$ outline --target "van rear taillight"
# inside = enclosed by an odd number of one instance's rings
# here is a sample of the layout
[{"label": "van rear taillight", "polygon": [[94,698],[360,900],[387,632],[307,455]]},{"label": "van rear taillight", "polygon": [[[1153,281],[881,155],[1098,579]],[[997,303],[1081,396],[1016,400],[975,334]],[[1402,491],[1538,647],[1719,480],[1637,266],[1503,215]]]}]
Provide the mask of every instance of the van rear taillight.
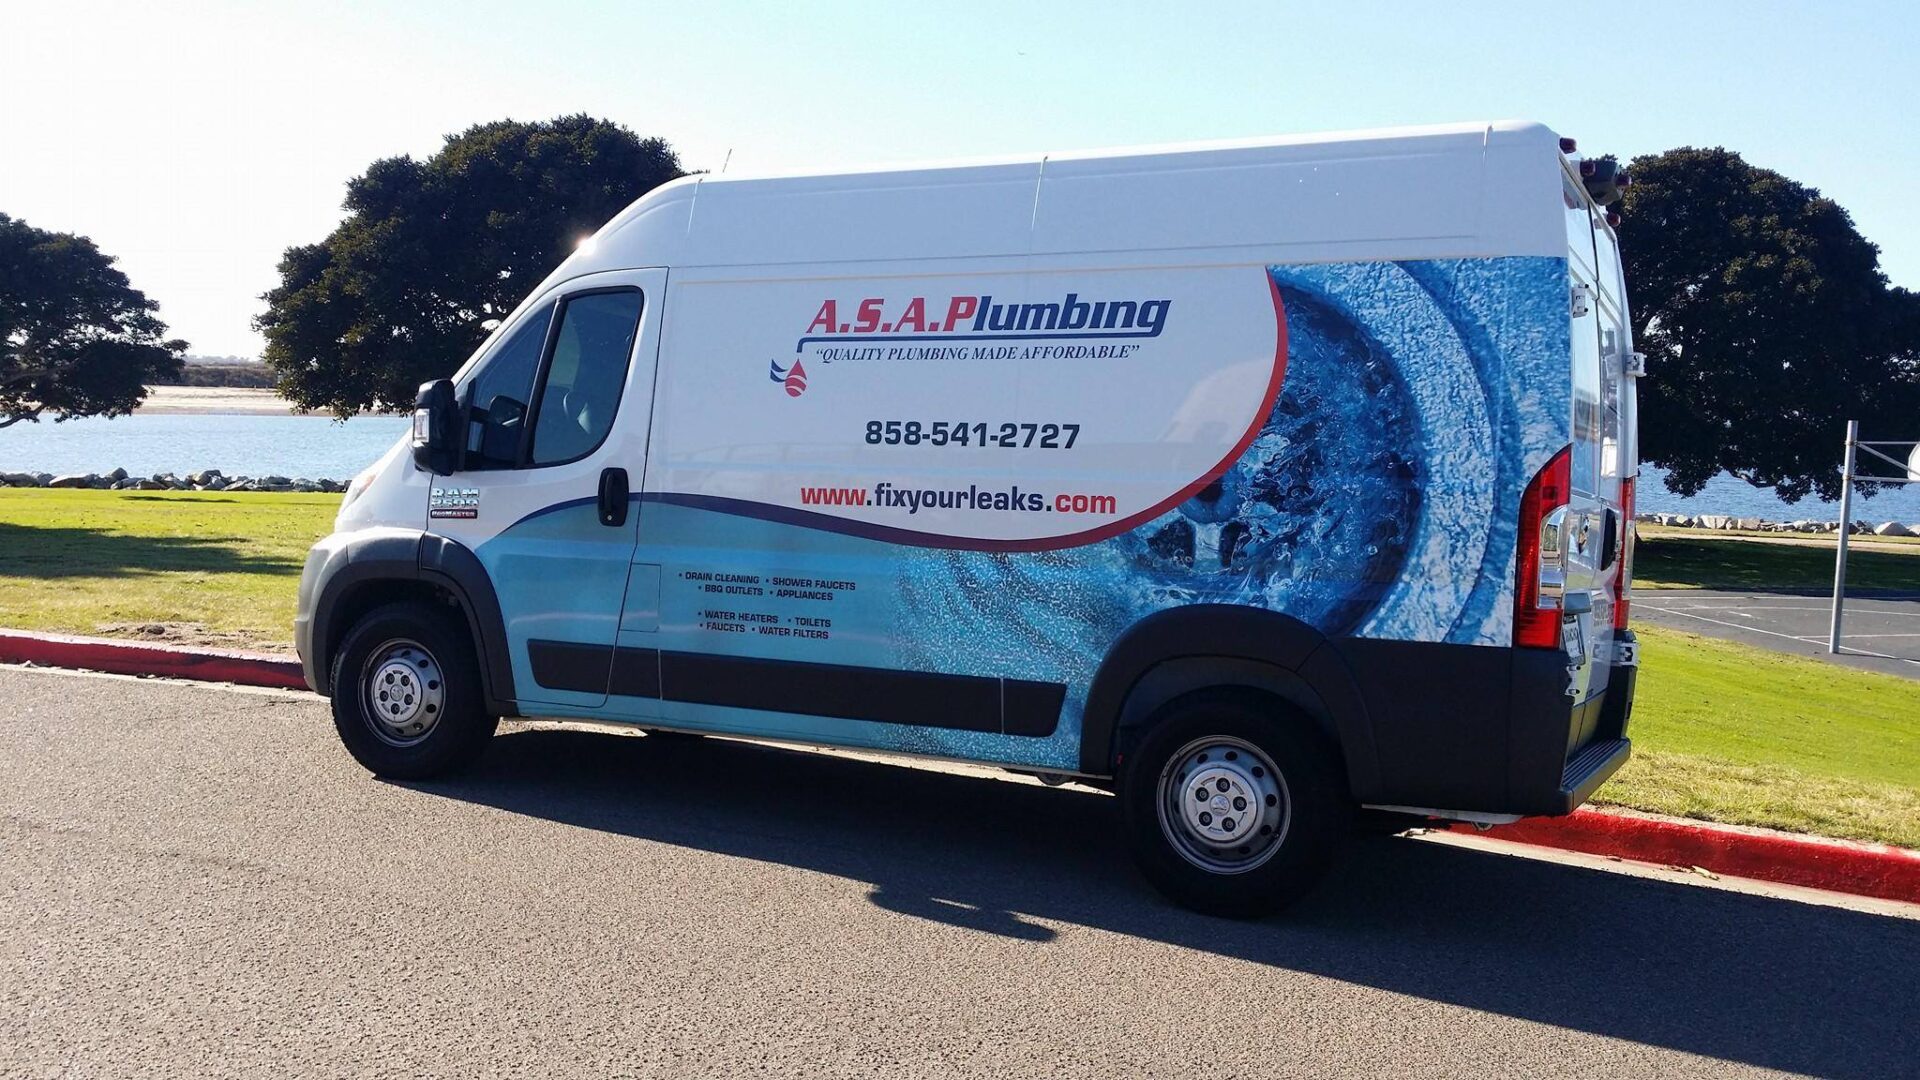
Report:
[{"label": "van rear taillight", "polygon": [[1612,625],[1615,630],[1628,629],[1629,609],[1630,569],[1634,544],[1635,526],[1636,478],[1628,477],[1621,481],[1622,539],[1615,572]]},{"label": "van rear taillight", "polygon": [[1570,472],[1570,447],[1559,450],[1530,482],[1522,498],[1519,522],[1513,640],[1517,647],[1561,648],[1561,612],[1557,596],[1543,596],[1543,585],[1555,588],[1562,579],[1560,561],[1564,556],[1557,536],[1549,546],[1554,550],[1543,552],[1543,535],[1551,515],[1569,502]]}]

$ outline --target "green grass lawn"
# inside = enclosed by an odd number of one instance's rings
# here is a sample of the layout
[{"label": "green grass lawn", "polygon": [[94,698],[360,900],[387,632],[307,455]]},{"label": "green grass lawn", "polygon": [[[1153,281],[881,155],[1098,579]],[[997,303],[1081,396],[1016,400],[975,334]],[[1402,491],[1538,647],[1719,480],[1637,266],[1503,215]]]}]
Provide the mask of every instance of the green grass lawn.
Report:
[{"label": "green grass lawn", "polygon": [[[1650,811],[1920,846],[1920,683],[1672,631],[1642,628],[1642,667],[1633,723],[1635,759],[1600,791],[1598,800]],[[340,496],[255,493],[194,493],[0,489],[0,626],[266,648],[288,649],[298,574],[308,546],[330,529]],[[1723,556],[1741,566],[1826,551],[1687,539],[1676,543],[1741,549]],[[1650,541],[1642,545],[1640,566],[1677,576],[1672,567],[1715,565],[1705,555],[1647,556]],[[1908,556],[1884,555],[1904,572]]]},{"label": "green grass lawn", "polygon": [[1597,801],[1675,815],[1920,847],[1920,682],[1669,630],[1640,626],[1641,668],[1631,728],[1635,758],[1597,793]]},{"label": "green grass lawn", "polygon": [[341,497],[331,494],[108,491],[0,488],[0,626],[250,648],[290,649],[297,580],[308,547],[329,530]]},{"label": "green grass lawn", "polygon": [[[1664,589],[1686,588],[1772,591],[1806,590],[1826,591],[1832,588],[1835,552],[1831,539],[1821,546],[1643,531],[1635,546],[1633,569],[1635,588]],[[1849,554],[1848,583],[1850,588],[1920,591],[1920,545],[1906,545],[1914,552],[1852,549]]]}]

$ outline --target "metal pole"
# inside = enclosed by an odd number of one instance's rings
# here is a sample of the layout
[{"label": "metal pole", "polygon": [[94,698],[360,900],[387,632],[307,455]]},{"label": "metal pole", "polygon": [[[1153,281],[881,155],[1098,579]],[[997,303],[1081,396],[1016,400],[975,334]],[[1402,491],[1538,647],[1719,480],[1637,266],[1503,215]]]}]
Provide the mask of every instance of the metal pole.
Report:
[{"label": "metal pole", "polygon": [[1837,654],[1840,650],[1846,565],[1851,525],[1851,506],[1852,484],[1855,467],[1855,451],[1858,433],[1858,421],[1848,421],[1842,475],[1842,489],[1840,503],[1840,520],[1837,546],[1829,640],[1829,653]]}]

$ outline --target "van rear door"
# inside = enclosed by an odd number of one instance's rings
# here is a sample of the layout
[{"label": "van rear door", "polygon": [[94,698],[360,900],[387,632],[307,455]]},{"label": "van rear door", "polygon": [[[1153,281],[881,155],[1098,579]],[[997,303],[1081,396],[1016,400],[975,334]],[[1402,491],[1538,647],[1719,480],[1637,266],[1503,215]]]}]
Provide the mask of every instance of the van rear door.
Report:
[{"label": "van rear door", "polygon": [[1602,385],[1602,490],[1617,516],[1611,563],[1605,567],[1606,616],[1599,629],[1610,638],[1609,629],[1625,629],[1631,573],[1632,537],[1636,485],[1639,468],[1637,425],[1637,387],[1627,368],[1633,355],[1622,264],[1617,239],[1609,227],[1596,221],[1594,230],[1599,286],[1598,306]]},{"label": "van rear door", "polygon": [[[1617,491],[1610,495],[1603,465],[1605,447],[1602,361],[1598,291],[1584,266],[1571,262],[1572,400],[1570,495],[1564,527],[1565,553],[1563,644],[1568,654],[1573,704],[1578,705],[1605,690],[1608,665],[1596,662],[1596,653],[1605,648],[1605,630],[1611,609],[1605,565],[1613,545],[1605,537],[1617,517]],[[1584,740],[1586,732],[1575,732],[1575,745]]]}]

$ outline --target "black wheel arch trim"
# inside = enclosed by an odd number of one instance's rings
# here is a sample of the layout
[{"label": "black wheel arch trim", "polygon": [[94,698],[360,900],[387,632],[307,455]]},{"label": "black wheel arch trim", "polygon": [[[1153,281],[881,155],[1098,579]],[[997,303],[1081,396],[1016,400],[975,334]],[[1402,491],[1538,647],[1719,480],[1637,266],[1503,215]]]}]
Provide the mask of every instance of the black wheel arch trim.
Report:
[{"label": "black wheel arch trim", "polygon": [[329,694],[333,653],[348,627],[334,625],[345,599],[364,588],[382,582],[424,583],[443,589],[458,605],[480,661],[486,706],[495,716],[516,714],[514,683],[503,618],[496,595],[484,567],[471,550],[453,540],[419,531],[386,530],[376,535],[354,539],[345,546],[344,558],[335,555],[323,566],[310,611],[297,631],[307,680],[318,693]]},{"label": "black wheel arch trim", "polygon": [[1314,720],[1340,747],[1351,788],[1358,797],[1379,787],[1380,773],[1367,706],[1351,670],[1325,635],[1302,621],[1274,611],[1234,605],[1195,604],[1155,613],[1127,629],[1109,650],[1090,686],[1083,722],[1080,770],[1093,776],[1114,774],[1125,737],[1164,705],[1185,694],[1208,687],[1241,686],[1278,697]]},{"label": "black wheel arch trim", "polygon": [[497,715],[514,715],[518,713],[511,655],[502,612],[488,573],[472,549],[443,536],[423,533],[419,562],[422,577],[446,587],[460,604],[472,634],[482,673],[489,711]]}]

